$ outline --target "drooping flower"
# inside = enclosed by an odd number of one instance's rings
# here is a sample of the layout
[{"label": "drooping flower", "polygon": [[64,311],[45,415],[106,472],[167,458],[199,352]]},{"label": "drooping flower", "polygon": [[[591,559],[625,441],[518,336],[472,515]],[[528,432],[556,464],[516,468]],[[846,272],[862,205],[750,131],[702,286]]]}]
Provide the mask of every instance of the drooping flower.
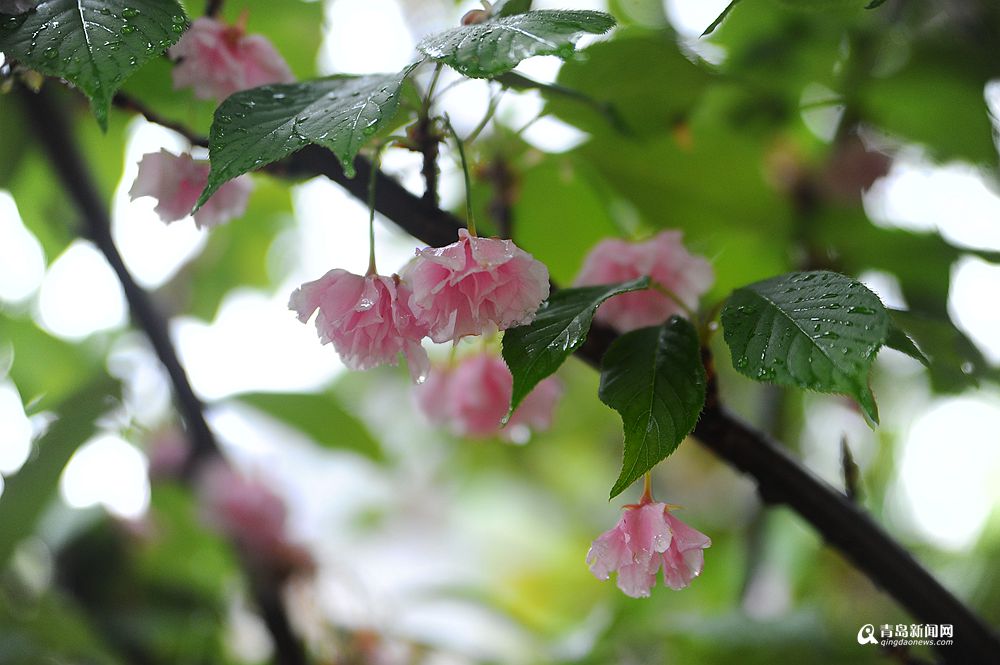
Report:
[{"label": "drooping flower", "polygon": [[179,61],[172,71],[175,90],[191,86],[197,98],[223,100],[236,92],[268,84],[294,82],[294,77],[284,59],[264,36],[258,34],[246,35],[243,22],[231,26],[211,18],[202,17],[195,20],[189,29],[174,46],[167,51],[170,57]]},{"label": "drooping flower", "polygon": [[462,228],[458,241],[445,247],[417,250],[415,259],[403,274],[413,289],[409,304],[417,318],[428,327],[430,338],[436,342],[457,341],[465,336],[488,333],[531,322],[539,306],[549,294],[548,269],[509,240],[474,237]]},{"label": "drooping flower", "polygon": [[482,353],[462,359],[454,368],[438,367],[432,371],[426,383],[415,390],[415,399],[418,407],[432,423],[446,426],[456,435],[474,439],[497,437],[520,443],[526,442],[532,431],[539,432],[550,428],[555,407],[562,394],[562,387],[558,379],[551,377],[544,380],[521,402],[505,426],[502,421],[509,408],[513,385],[512,375],[501,358],[487,353]]},{"label": "drooping flower", "polygon": [[429,359],[420,342],[428,329],[413,317],[408,304],[410,293],[406,285],[395,276],[389,277],[377,275],[360,276],[341,269],[333,269],[319,279],[302,285],[292,293],[289,306],[304,324],[318,310],[316,325],[322,344],[332,343],[345,364],[352,369],[363,370],[386,364],[395,365],[401,352],[407,359],[410,373],[415,381],[423,381],[429,370]]},{"label": "drooping flower", "polygon": [[640,504],[626,506],[622,517],[616,526],[600,536],[593,542],[586,559],[592,573],[599,579],[607,580],[612,572],[617,572],[617,586],[627,595],[634,597],[648,597],[662,567],[664,585],[676,590],[687,587],[701,573],[704,561],[703,550],[712,544],[708,537],[682,522],[671,514],[671,507],[644,497]]},{"label": "drooping flower", "polygon": [[[681,231],[664,231],[644,242],[632,243],[617,239],[603,240],[590,251],[575,282],[577,286],[608,284],[631,280],[648,275],[655,284],[673,293],[690,309],[695,309],[699,299],[710,287],[715,278],[712,267],[703,257],[690,254],[683,245]],[[654,287],[643,291],[622,294],[609,299],[598,309],[595,320],[613,327],[623,333],[640,328],[661,324],[672,315],[683,313],[683,308],[669,296]]]},{"label": "drooping flower", "polygon": [[[166,150],[155,153],[147,153],[141,158],[137,176],[129,192],[131,200],[150,195],[158,200],[155,210],[163,222],[168,223],[182,219],[190,215],[207,182],[210,169],[208,161],[196,161],[189,154],[175,155]],[[193,216],[196,225],[201,228],[219,225],[244,214],[253,185],[251,177],[243,175],[224,184]]]}]

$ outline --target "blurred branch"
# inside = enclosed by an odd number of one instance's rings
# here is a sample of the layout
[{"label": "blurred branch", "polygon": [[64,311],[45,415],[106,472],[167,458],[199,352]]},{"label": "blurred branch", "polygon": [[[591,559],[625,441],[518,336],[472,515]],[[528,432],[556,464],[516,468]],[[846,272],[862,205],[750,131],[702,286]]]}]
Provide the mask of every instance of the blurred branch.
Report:
[{"label": "blurred branch", "polygon": [[[137,284],[125,265],[113,241],[110,214],[71,131],[66,114],[49,90],[33,93],[21,88],[20,98],[26,110],[30,125],[65,190],[75,203],[82,217],[82,234],[95,244],[112,267],[122,285],[134,324],[144,331],[171,381],[177,406],[192,444],[192,452],[187,464],[187,478],[191,479],[195,469],[207,460],[221,458],[219,446],[205,418],[203,404],[195,394],[170,338],[168,323],[157,310],[149,294]],[[303,647],[293,633],[277,587],[247,570],[255,597],[273,638],[279,663],[283,665],[304,665],[307,661]]]},{"label": "blurred branch", "polygon": [[207,0],[205,11],[205,15],[209,17],[217,17],[222,11],[224,0]]},{"label": "blurred branch", "polygon": [[113,105],[121,110],[133,111],[143,116],[147,121],[157,124],[174,131],[185,137],[191,144],[204,147],[208,147],[208,138],[195,132],[182,123],[164,118],[140,101],[125,93],[119,92],[113,97]]}]

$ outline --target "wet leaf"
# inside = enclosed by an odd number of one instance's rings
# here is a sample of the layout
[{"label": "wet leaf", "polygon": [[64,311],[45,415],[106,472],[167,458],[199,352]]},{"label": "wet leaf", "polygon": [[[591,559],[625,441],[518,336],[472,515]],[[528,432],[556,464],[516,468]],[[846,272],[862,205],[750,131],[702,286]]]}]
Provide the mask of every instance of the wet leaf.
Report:
[{"label": "wet leaf", "polygon": [[503,335],[503,357],[513,375],[513,388],[510,414],[538,383],[555,372],[571,354],[586,341],[597,307],[607,299],[623,293],[645,289],[649,286],[649,279],[645,277],[625,283],[568,289],[555,292],[541,307],[532,324],[509,329]]},{"label": "wet leaf", "polygon": [[616,22],[610,15],[597,11],[544,10],[515,14],[484,23],[459,27],[425,38],[416,47],[428,57],[447,64],[466,76],[474,78],[488,78],[511,70],[523,60],[536,55],[556,55],[566,59],[574,53],[576,41],[585,34],[601,34],[611,29]]},{"label": "wet leaf", "polygon": [[624,449],[622,470],[611,491],[610,498],[614,498],[645,473],[672,453],[693,429],[703,408],[706,394],[706,375],[701,358],[698,334],[692,324],[682,317],[674,316],[663,326],[640,329],[624,334],[613,343],[603,358],[599,398],[620,413],[624,427]]},{"label": "wet leaf", "polygon": [[21,62],[42,73],[63,78],[80,88],[91,100],[94,113],[102,128],[106,128],[108,111],[113,96],[126,78],[177,41],[188,25],[188,20],[181,6],[174,0],[50,0],[40,3],[35,11],[13,17],[0,15],[0,50],[10,59]]},{"label": "wet leaf", "polygon": [[855,398],[873,422],[878,423],[877,405],[868,384],[870,367],[878,351],[888,338],[890,324],[889,317],[879,298],[862,284],[846,276],[826,271],[788,273],[739,289],[731,295],[722,312],[725,340],[729,345],[735,369],[753,379],[825,392],[845,394]]}]

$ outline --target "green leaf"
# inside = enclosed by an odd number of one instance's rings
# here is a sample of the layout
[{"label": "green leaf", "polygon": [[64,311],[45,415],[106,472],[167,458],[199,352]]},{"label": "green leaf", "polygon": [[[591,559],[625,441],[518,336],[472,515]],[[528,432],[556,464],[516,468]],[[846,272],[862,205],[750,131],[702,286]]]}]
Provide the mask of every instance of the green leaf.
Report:
[{"label": "green leaf", "polygon": [[946,313],[935,313],[893,310],[889,310],[892,322],[918,343],[930,358],[929,373],[933,390],[946,393],[959,393],[978,386],[981,380],[1000,382],[1000,370],[992,366],[972,341],[950,321]]},{"label": "green leaf", "polygon": [[119,385],[103,375],[67,399],[56,410],[59,416],[37,443],[38,452],[18,473],[7,479],[0,508],[0,569],[4,565],[19,542],[33,532],[36,523],[55,492],[62,471],[72,455],[94,432],[95,422],[108,408],[108,396],[118,393]]},{"label": "green leaf", "polygon": [[528,12],[531,8],[532,0],[501,0],[493,4],[492,10],[494,16],[498,18]]},{"label": "green leaf", "polygon": [[625,283],[558,290],[542,305],[531,324],[508,329],[504,334],[502,342],[503,357],[513,375],[513,387],[510,414],[540,381],[554,373],[572,353],[582,345],[586,339],[596,310],[604,301],[616,295],[648,288],[650,278],[645,277]]},{"label": "green leaf", "polygon": [[878,423],[877,405],[868,384],[870,367],[879,348],[885,343],[889,333],[889,316],[878,297],[862,284],[848,277],[828,271],[788,273],[739,289],[731,295],[722,312],[725,339],[730,348],[734,366],[741,373],[753,379],[815,390],[849,395],[855,398],[873,422]]},{"label": "green leaf", "polygon": [[10,59],[22,62],[44,74],[63,78],[76,85],[91,99],[94,114],[102,128],[106,128],[108,111],[113,96],[126,78],[177,41],[187,26],[188,21],[183,9],[175,0],[50,0],[40,3],[35,11],[12,17],[0,17],[0,49]]},{"label": "green leaf", "polygon": [[920,350],[912,339],[893,321],[891,321],[885,345],[900,352],[905,354],[918,361],[926,367],[930,367],[930,361],[924,353]]},{"label": "green leaf", "polygon": [[622,335],[610,347],[603,358],[599,394],[600,400],[621,414],[624,427],[624,453],[622,470],[611,491],[610,498],[614,498],[645,473],[672,453],[695,426],[705,402],[707,380],[701,357],[698,334],[690,321],[674,315],[665,325],[637,330]]},{"label": "green leaf", "polygon": [[216,111],[210,134],[210,150],[211,170],[207,185],[198,202],[196,209],[205,203],[218,188],[233,178],[281,159],[312,143],[329,149],[339,158],[346,174],[353,178],[355,157],[363,146],[392,121],[398,109],[400,90],[413,65],[398,73],[360,76],[341,75],[290,84],[269,85],[237,93],[225,100]]},{"label": "green leaf", "polygon": [[538,55],[556,55],[567,59],[574,53],[576,41],[585,34],[601,34],[612,28],[616,22],[611,16],[602,12],[569,10],[543,10],[505,16],[494,21],[455,28],[423,39],[416,48],[429,57],[447,64],[462,74],[474,78],[486,78],[501,74],[514,68],[524,59]]},{"label": "green leaf", "polygon": [[375,461],[384,461],[384,451],[362,422],[353,415],[331,393],[313,394],[276,394],[254,393],[241,395],[237,399],[281,421],[305,434],[323,447],[335,450],[346,450],[358,453]]}]

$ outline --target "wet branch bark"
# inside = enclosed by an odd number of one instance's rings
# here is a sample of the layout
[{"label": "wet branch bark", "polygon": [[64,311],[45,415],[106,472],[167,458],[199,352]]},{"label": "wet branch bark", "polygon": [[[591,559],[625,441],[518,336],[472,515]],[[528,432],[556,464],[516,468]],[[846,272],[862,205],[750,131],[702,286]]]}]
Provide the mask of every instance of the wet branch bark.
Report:
[{"label": "wet branch bark", "polygon": [[[944,662],[965,665],[996,663],[1000,640],[991,627],[938,582],[918,561],[867,514],[844,495],[817,477],[786,452],[784,447],[764,433],[751,428],[717,402],[712,383],[710,398],[693,435],[699,442],[730,465],[754,478],[763,501],[771,505],[784,505],[794,510],[869,578],[921,622],[954,625],[955,644],[937,649]],[[414,196],[393,179],[379,172],[376,190],[376,207],[379,212],[419,240],[433,247],[455,242],[457,229],[464,226],[458,218]],[[310,146],[268,170],[276,174],[297,177],[326,176],[364,202],[367,192],[367,175],[347,179],[334,156],[322,149]],[[576,355],[596,368],[616,336],[615,332],[597,325]],[[360,158],[356,164],[357,174],[368,174],[371,168]],[[706,364],[711,367],[712,360],[706,351]]]},{"label": "wet branch bark", "polygon": [[[50,91],[44,90],[38,94],[22,89],[19,94],[30,126],[46,154],[60,182],[76,205],[81,216],[81,234],[93,242],[103,254],[115,272],[123,288],[134,325],[144,331],[172,383],[175,402],[192,445],[186,476],[190,479],[198,466],[207,460],[221,457],[217,441],[205,418],[203,404],[194,392],[170,338],[168,323],[158,311],[149,294],[134,281],[113,241],[108,207],[92,178],[91,172],[70,130],[66,114]],[[279,665],[305,665],[307,658],[301,642],[293,632],[281,598],[280,589],[248,570],[252,592],[274,642]]]},{"label": "wet branch bark", "polygon": [[[717,402],[711,376],[709,400],[693,435],[699,442],[731,466],[753,477],[763,500],[770,505],[784,505],[794,510],[869,578],[921,622],[954,625],[954,645],[936,648],[943,661],[957,665],[994,664],[1000,651],[1000,639],[990,626],[942,585],[868,515],[844,495],[811,473],[765,433],[752,429]],[[458,218],[405,189],[395,180],[378,171],[375,204],[378,211],[414,237],[431,246],[442,246],[457,240],[457,230],[465,226]],[[320,147],[309,146],[287,159],[267,167],[266,171],[279,177],[302,178],[325,176],[359,199],[366,202],[370,164],[359,158],[356,164],[357,178],[347,178],[335,157]],[[576,354],[597,369],[604,353],[617,336],[612,330],[595,325],[586,343]],[[711,369],[712,359],[706,350],[706,365]]]}]

